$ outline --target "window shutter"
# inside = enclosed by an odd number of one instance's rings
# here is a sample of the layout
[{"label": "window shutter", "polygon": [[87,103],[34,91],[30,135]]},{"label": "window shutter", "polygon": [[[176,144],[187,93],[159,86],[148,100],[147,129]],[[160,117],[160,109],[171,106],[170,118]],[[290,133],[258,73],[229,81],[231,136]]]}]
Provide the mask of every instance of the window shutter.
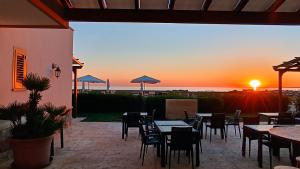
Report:
[{"label": "window shutter", "polygon": [[22,83],[25,77],[26,77],[27,71],[27,57],[25,51],[21,49],[17,48],[15,49],[14,50],[13,68],[13,89],[16,90],[20,89],[24,89],[24,87]]}]

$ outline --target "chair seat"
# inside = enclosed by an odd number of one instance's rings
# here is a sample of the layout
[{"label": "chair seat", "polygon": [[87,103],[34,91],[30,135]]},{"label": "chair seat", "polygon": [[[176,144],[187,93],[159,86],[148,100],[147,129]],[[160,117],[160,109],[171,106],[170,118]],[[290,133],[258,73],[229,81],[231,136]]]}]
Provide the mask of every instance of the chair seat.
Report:
[{"label": "chair seat", "polygon": [[275,166],[274,169],[300,169],[295,167],[289,166]]},{"label": "chair seat", "polygon": [[146,144],[159,144],[160,142],[159,138],[155,137],[148,137],[148,138],[145,143]]}]

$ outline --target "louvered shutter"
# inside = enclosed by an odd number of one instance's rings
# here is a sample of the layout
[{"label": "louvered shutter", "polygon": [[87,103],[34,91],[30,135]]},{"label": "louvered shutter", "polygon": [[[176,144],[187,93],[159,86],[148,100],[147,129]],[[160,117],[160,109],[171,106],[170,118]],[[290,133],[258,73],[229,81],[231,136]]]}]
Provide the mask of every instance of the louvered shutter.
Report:
[{"label": "louvered shutter", "polygon": [[17,90],[20,89],[24,89],[24,86],[22,84],[23,81],[26,76],[27,72],[27,57],[25,51],[21,49],[17,48],[15,50],[14,48],[13,72],[13,89]]}]

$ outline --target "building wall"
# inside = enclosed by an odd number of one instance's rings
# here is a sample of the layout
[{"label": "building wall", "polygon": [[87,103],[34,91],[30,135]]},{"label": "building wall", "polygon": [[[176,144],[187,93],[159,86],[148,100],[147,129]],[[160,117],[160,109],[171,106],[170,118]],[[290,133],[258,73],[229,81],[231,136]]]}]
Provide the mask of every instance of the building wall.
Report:
[{"label": "building wall", "polygon": [[[51,88],[41,94],[43,94],[43,99],[41,103],[50,102],[57,106],[64,105],[71,109],[72,101],[72,72],[73,38],[73,31],[70,29],[40,29],[18,28],[0,28],[0,105],[6,105],[14,101],[23,102],[27,101],[29,92],[27,91],[12,91],[13,52],[15,47],[24,49],[27,54],[27,73],[32,72],[49,78],[51,83]],[[60,77],[56,78],[52,69],[52,62],[60,66],[62,72]]]}]

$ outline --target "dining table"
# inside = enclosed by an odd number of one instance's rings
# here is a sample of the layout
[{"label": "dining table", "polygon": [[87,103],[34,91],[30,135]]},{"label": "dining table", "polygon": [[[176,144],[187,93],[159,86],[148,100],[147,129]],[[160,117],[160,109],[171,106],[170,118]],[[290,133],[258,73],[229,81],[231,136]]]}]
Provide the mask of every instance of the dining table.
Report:
[{"label": "dining table", "polygon": [[269,130],[269,134],[274,137],[279,137],[279,138],[284,140],[289,141],[292,143],[292,153],[293,165],[296,166],[296,157],[299,156],[300,156],[300,126],[296,125],[298,126],[280,127],[276,127]]},{"label": "dining table", "polygon": [[278,119],[279,113],[277,112],[260,112],[259,115],[261,117],[263,117],[267,118],[268,123],[270,126],[272,119]]},{"label": "dining table", "polygon": [[[160,153],[158,153],[158,157],[160,154],[161,160],[161,167],[165,167],[166,159],[165,161],[166,149],[166,137],[170,135],[171,135],[172,129],[172,127],[193,127],[181,120],[164,120],[162,121],[154,121],[154,124],[157,130],[161,137],[161,140]],[[200,148],[199,144],[196,144],[196,166],[199,166],[200,162],[200,155],[199,157]],[[195,129],[192,129],[193,134],[197,141],[198,143],[200,140],[200,138],[199,131]]]},{"label": "dining table", "polygon": [[[281,130],[287,128],[286,130],[288,130],[289,127],[299,127],[299,125],[244,125],[243,127],[243,131],[242,150],[242,156],[245,157],[246,141],[246,137],[248,137],[254,135],[258,138],[258,150],[257,159],[259,167],[262,168],[263,165],[262,142],[263,135],[267,134],[271,134],[272,130],[274,133],[274,129],[275,131],[279,130],[276,128],[280,128]],[[277,148],[275,151],[276,152]]]},{"label": "dining table", "polygon": [[125,130],[125,126],[126,118],[128,114],[129,113],[139,113],[141,117],[145,117],[149,114],[147,112],[124,112],[122,115],[122,139],[124,139]]}]

